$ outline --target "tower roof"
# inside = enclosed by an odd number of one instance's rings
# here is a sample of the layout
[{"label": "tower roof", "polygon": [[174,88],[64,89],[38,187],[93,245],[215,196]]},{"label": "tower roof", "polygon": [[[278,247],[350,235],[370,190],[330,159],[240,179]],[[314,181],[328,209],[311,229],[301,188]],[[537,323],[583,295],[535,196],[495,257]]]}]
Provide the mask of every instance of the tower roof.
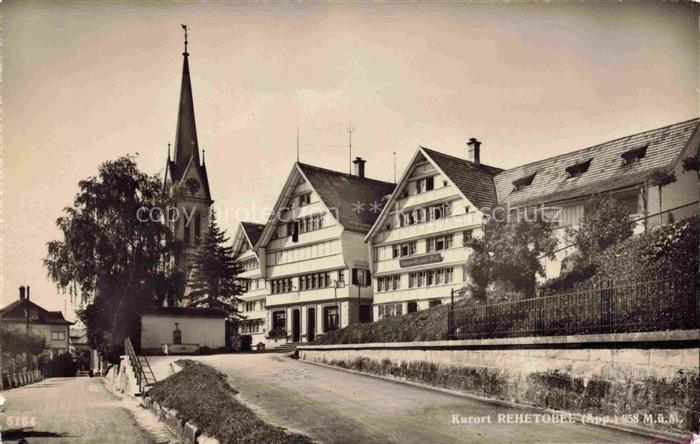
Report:
[{"label": "tower roof", "polygon": [[200,159],[195,119],[192,89],[190,76],[187,46],[187,27],[182,25],[185,30],[185,50],[183,54],[183,63],[179,105],[173,157],[170,157],[170,148],[168,152],[165,183],[172,183],[180,181],[187,175],[192,174],[200,181],[207,199],[211,201],[211,196],[206,167]]},{"label": "tower roof", "polygon": [[184,169],[192,156],[195,161],[199,165],[199,153],[193,99],[188,60],[189,54],[184,52],[181,88],[175,140],[174,155],[174,161],[180,169]]}]

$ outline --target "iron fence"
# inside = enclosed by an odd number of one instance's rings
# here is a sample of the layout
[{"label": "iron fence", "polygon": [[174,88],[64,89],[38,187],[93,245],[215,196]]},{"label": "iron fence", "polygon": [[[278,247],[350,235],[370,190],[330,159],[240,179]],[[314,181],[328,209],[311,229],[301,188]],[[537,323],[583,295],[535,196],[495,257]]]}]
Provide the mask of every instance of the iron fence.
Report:
[{"label": "iron fence", "polygon": [[698,280],[693,276],[677,276],[677,277],[643,281],[591,281],[570,292],[545,295],[535,298],[485,305],[465,305],[460,301],[449,304],[448,323],[448,335],[454,339],[587,334],[655,331],[698,328],[700,321],[700,302],[698,296]]}]

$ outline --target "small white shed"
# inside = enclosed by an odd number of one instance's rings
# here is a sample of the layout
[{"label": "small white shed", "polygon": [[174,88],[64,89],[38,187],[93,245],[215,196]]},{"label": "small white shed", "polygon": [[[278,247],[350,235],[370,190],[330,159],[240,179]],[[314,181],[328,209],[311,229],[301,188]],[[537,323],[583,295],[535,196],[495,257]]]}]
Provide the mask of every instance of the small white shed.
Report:
[{"label": "small white shed", "polygon": [[157,307],[150,307],[141,316],[141,350],[145,353],[193,353],[204,346],[213,349],[225,347],[226,321],[226,313],[218,308]]}]

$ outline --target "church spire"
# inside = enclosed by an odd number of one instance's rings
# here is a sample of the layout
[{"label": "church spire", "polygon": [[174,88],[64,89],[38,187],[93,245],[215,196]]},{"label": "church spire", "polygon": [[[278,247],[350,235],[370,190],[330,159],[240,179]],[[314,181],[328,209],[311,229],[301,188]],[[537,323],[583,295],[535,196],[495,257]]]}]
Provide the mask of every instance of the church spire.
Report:
[{"label": "church spire", "polygon": [[183,168],[189,163],[191,157],[194,157],[195,164],[199,162],[199,154],[192,91],[189,68],[187,47],[188,43],[188,29],[186,25],[181,25],[185,32],[185,50],[183,53],[183,66],[179,108],[178,115],[174,151],[174,160],[178,167]]}]

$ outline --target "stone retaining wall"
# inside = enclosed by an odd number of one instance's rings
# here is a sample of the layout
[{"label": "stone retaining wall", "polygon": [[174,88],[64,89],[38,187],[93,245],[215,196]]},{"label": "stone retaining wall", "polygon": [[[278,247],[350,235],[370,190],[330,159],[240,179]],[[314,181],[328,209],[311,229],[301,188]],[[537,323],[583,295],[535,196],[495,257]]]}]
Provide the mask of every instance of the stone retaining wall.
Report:
[{"label": "stone retaining wall", "polygon": [[486,340],[377,344],[348,344],[325,346],[301,346],[298,350],[301,359],[455,390],[470,394],[552,409],[593,415],[639,415],[637,426],[655,430],[686,433],[698,427],[700,386],[698,371],[700,367],[700,336],[697,331],[527,338]]}]

